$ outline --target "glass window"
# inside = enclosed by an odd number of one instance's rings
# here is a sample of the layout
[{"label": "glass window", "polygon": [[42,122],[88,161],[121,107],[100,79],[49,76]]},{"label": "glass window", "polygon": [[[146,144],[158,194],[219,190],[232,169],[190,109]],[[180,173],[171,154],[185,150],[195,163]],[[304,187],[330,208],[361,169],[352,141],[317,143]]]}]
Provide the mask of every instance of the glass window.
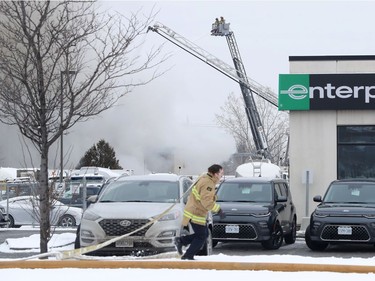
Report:
[{"label": "glass window", "polygon": [[236,183],[234,182],[232,183],[225,182],[221,184],[217,194],[218,196],[218,201],[222,201],[233,202],[231,201],[240,202],[270,202],[272,199],[272,189],[271,184],[267,183],[260,184],[254,183],[248,182],[250,183]]},{"label": "glass window", "polygon": [[375,126],[338,126],[337,143],[338,143],[337,147],[338,179],[357,178],[366,178],[375,177],[375,168],[374,164],[375,154]]},{"label": "glass window", "polygon": [[338,143],[341,144],[353,144],[357,143],[368,144],[375,144],[375,126],[339,126],[338,129]]},{"label": "glass window", "polygon": [[280,196],[285,196],[285,194],[283,194],[283,192],[279,184],[275,184],[274,187],[275,193],[275,197],[276,199],[282,197]]},{"label": "glass window", "polygon": [[145,181],[139,180],[141,181],[127,181],[115,182],[111,184],[105,189],[101,198],[100,197],[100,202],[167,202],[175,202],[178,200],[179,192],[179,187],[178,182],[150,181],[145,180]]},{"label": "glass window", "polygon": [[[183,185],[183,192],[185,193],[188,191],[192,184],[192,182],[188,180],[184,180]],[[190,192],[190,191],[188,192],[189,194]]]},{"label": "glass window", "polygon": [[276,185],[275,183],[275,188],[278,195],[279,196],[283,196],[287,197],[287,191],[285,185],[281,183],[277,183]]},{"label": "glass window", "polygon": [[330,186],[324,198],[324,202],[340,203],[345,202],[364,203],[368,203],[375,204],[375,184],[349,183],[335,183]]}]

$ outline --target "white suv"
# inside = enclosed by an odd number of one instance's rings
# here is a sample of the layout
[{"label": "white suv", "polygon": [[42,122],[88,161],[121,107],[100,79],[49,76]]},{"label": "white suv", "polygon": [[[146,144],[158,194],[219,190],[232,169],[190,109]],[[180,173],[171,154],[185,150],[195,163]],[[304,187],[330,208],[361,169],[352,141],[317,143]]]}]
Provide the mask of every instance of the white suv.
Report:
[{"label": "white suv", "polygon": [[92,202],[83,215],[79,232],[80,247],[95,245],[116,237],[135,231],[156,218],[161,214],[164,215],[152,224],[130,235],[107,246],[96,250],[88,254],[105,255],[123,255],[128,254],[138,256],[153,254],[168,251],[174,251],[174,236],[180,236],[183,211],[188,193],[187,191],[193,182],[189,177],[163,173],[138,176],[132,176],[120,177],[107,185],[99,194],[93,204]]}]

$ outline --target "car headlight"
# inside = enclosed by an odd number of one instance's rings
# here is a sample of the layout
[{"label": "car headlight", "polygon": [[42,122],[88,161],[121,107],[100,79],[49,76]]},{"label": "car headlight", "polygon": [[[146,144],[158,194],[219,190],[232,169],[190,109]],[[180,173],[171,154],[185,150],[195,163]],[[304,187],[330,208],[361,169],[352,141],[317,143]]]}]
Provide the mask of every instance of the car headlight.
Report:
[{"label": "car headlight", "polygon": [[263,212],[265,213],[261,213],[251,214],[251,216],[256,217],[266,217],[270,216],[271,213],[269,212]]},{"label": "car headlight", "polygon": [[321,218],[327,217],[330,215],[322,213],[318,212],[314,212],[313,216]]},{"label": "car headlight", "polygon": [[365,218],[374,219],[375,218],[375,214],[365,214],[364,216]]},{"label": "car headlight", "polygon": [[[176,211],[175,211],[173,212],[172,212],[162,216],[159,220],[160,221],[166,221],[175,220],[179,218],[180,216],[180,212]],[[155,220],[158,217],[154,217]]]},{"label": "car headlight", "polygon": [[97,220],[101,218],[100,216],[95,213],[89,211],[85,211],[83,214],[83,217],[82,218],[86,220],[96,221]]},{"label": "car headlight", "polygon": [[5,208],[4,207],[0,207],[0,212],[4,214],[5,214]]}]

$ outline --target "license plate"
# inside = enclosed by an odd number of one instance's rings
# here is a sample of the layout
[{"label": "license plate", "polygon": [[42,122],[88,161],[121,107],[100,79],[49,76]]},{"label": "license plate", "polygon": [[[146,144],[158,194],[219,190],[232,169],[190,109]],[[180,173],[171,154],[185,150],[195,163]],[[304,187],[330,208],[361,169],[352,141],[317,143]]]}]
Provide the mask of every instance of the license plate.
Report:
[{"label": "license plate", "polygon": [[225,228],[225,232],[228,233],[239,233],[239,226],[237,225],[227,225]]},{"label": "license plate", "polygon": [[352,227],[346,226],[339,226],[338,229],[338,234],[341,235],[352,235]]},{"label": "license plate", "polygon": [[117,240],[115,246],[118,247],[133,247],[133,241],[125,240],[119,240],[118,242]]}]

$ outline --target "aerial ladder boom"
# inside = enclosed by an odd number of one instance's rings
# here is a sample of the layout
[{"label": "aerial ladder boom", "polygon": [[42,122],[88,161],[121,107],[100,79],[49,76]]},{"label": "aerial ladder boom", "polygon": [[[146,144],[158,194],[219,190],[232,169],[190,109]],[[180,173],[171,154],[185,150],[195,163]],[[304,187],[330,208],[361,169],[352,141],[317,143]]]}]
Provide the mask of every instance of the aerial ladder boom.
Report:
[{"label": "aerial ladder boom", "polygon": [[230,78],[238,83],[242,83],[242,85],[250,90],[262,98],[266,100],[276,107],[278,106],[278,100],[276,94],[271,91],[270,89],[263,86],[257,82],[250,78],[246,77],[242,77],[238,75],[238,71],[232,67],[188,40],[171,29],[161,23],[157,23],[152,26],[148,26],[148,30],[155,32],[174,44],[201,60]]},{"label": "aerial ladder boom", "polygon": [[225,36],[227,40],[235,67],[235,69],[196,45],[166,26],[160,23],[157,23],[147,29],[157,33],[169,41],[191,54],[240,84],[246,108],[245,108],[257,152],[266,158],[269,158],[267,142],[262,124],[256,105],[253,94],[254,93],[271,103],[272,105],[277,106],[278,102],[276,95],[267,88],[254,81],[246,76],[246,73],[233,32],[229,30],[229,23],[222,23],[213,27],[211,34],[217,36]]},{"label": "aerial ladder boom", "polygon": [[246,74],[245,68],[242,61],[237,43],[233,32],[229,30],[229,23],[222,22],[218,23],[215,23],[211,31],[211,35],[216,36],[225,36],[228,44],[235,68],[236,69],[242,94],[244,99],[246,109],[246,113],[248,118],[256,149],[259,153],[268,158],[268,149],[267,141],[263,127],[257,108],[254,98],[253,94],[253,90],[251,86],[246,86],[250,84],[250,83]]}]

